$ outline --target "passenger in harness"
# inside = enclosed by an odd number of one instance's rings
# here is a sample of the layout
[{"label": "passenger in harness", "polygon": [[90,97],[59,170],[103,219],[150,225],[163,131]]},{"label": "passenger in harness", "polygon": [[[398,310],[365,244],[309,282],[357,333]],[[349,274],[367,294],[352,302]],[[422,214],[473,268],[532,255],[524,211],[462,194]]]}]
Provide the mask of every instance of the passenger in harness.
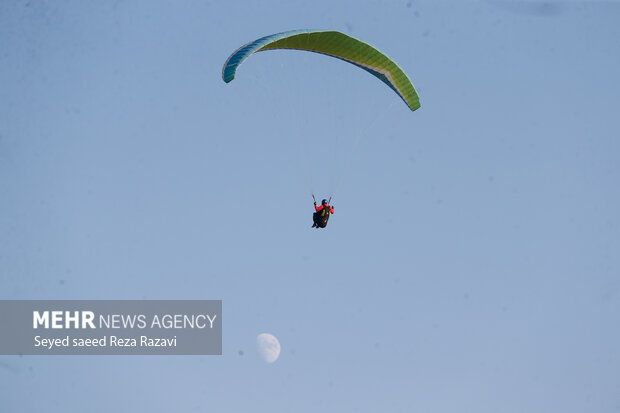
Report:
[{"label": "passenger in harness", "polygon": [[323,199],[321,205],[317,206],[316,202],[314,202],[314,206],[316,211],[313,215],[313,224],[312,228],[325,228],[328,222],[330,215],[334,213],[334,209],[333,206],[328,205],[328,201],[325,199]]}]

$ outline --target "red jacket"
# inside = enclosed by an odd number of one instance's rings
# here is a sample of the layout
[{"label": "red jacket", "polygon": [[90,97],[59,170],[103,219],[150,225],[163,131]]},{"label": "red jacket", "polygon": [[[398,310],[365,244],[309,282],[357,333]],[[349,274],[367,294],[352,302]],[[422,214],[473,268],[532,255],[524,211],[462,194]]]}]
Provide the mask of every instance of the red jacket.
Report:
[{"label": "red jacket", "polygon": [[[324,207],[324,205],[316,206],[316,203],[315,205],[315,210],[318,212],[322,211]],[[328,207],[331,214],[335,213],[334,212],[334,208],[332,206],[326,205],[326,207]]]}]

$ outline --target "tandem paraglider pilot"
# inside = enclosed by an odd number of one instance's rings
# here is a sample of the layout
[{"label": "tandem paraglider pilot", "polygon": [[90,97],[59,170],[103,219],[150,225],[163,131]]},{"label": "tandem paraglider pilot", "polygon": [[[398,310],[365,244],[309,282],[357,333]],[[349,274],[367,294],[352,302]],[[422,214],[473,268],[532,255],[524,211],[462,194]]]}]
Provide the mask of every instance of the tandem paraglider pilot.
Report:
[{"label": "tandem paraglider pilot", "polygon": [[329,205],[327,200],[323,198],[321,205],[317,206],[316,202],[314,202],[315,211],[313,215],[313,224],[312,228],[325,228],[328,222],[330,215],[334,213],[334,207]]}]

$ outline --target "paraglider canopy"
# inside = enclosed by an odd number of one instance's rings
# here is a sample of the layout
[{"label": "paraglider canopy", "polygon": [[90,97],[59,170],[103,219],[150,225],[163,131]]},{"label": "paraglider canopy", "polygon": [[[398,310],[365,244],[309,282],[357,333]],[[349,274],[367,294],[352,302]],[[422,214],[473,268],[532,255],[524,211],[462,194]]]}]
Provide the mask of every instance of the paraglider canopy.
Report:
[{"label": "paraglider canopy", "polygon": [[266,36],[246,44],[235,51],[225,62],[222,72],[222,78],[227,83],[234,79],[237,69],[248,57],[257,52],[262,51],[280,49],[293,49],[318,53],[341,59],[357,66],[367,71],[382,81],[401,97],[412,111],[420,107],[419,97],[411,81],[399,66],[391,59],[372,46],[357,39],[337,31],[294,30]]}]

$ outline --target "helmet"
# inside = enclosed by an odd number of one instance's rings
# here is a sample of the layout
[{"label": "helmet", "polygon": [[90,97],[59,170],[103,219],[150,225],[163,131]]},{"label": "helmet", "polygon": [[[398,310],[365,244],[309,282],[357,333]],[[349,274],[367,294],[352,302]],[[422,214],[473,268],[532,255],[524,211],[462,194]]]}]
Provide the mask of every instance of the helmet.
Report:
[{"label": "helmet", "polygon": [[322,202],[323,205],[327,205],[328,203],[329,202],[325,199],[323,199]]}]

